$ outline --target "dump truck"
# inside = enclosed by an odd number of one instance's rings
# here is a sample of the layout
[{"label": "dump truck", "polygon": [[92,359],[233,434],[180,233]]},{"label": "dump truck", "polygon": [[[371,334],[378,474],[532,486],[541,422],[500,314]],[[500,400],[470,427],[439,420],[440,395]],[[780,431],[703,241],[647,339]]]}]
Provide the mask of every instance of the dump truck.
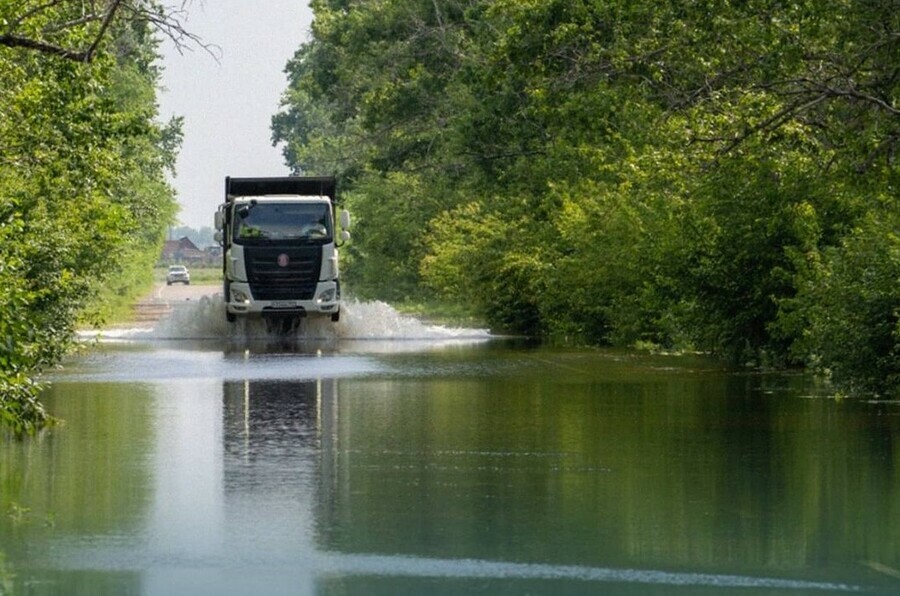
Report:
[{"label": "dump truck", "polygon": [[350,216],[344,209],[336,216],[336,180],[332,177],[271,177],[251,178],[225,177],[225,200],[215,213],[215,238],[222,245],[225,315],[229,323],[244,317],[261,317],[280,330],[295,329],[303,317],[328,317],[335,322],[339,321],[341,312],[341,292],[338,263],[338,247],[349,239]]}]

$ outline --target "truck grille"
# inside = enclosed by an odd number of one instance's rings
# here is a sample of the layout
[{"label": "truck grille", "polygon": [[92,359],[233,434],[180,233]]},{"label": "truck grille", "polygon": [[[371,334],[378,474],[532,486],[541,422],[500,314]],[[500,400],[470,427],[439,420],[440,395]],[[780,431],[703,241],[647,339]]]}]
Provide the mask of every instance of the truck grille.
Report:
[{"label": "truck grille", "polygon": [[321,246],[311,246],[284,248],[270,247],[248,247],[244,247],[248,280],[254,299],[261,300],[311,300],[314,296],[321,268],[322,250]]}]

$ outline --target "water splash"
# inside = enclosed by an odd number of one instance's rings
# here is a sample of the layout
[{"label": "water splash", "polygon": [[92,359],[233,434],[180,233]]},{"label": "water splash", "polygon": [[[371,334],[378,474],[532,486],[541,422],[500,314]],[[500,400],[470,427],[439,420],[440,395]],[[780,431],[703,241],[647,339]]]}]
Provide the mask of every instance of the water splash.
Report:
[{"label": "water splash", "polygon": [[[303,319],[296,332],[289,337],[279,336],[279,340],[431,340],[486,339],[491,336],[487,329],[456,328],[424,323],[416,318],[402,314],[388,304],[378,301],[347,301],[342,305],[341,320],[336,323],[325,317],[311,317]],[[263,320],[258,318],[240,318],[234,323],[228,323],[225,318],[225,309],[221,293],[178,304],[151,329],[141,328],[109,329],[98,334],[104,340],[157,339],[215,339],[236,340],[273,339]],[[88,337],[96,334],[82,334]]]},{"label": "water splash", "polygon": [[228,338],[232,330],[230,325],[225,318],[225,309],[222,294],[215,294],[210,296],[205,296],[196,301],[175,304],[173,310],[157,322],[156,326],[148,332],[148,337],[159,339],[205,339]]},{"label": "water splash", "polygon": [[308,321],[306,337],[337,337],[343,339],[459,339],[486,338],[490,336],[489,331],[485,329],[453,328],[440,325],[426,324],[411,316],[403,315],[386,303],[378,301],[366,302],[350,301],[343,305],[340,322],[336,325],[327,320],[315,319]]}]

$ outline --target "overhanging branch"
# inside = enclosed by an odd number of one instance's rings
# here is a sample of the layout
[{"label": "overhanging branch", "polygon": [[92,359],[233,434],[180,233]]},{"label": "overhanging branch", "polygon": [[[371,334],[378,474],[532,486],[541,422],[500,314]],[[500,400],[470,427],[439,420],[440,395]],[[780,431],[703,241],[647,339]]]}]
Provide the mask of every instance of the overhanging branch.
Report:
[{"label": "overhanging branch", "polygon": [[[118,18],[145,22],[154,29],[171,40],[180,53],[187,46],[196,44],[218,60],[219,56],[216,47],[202,42],[200,37],[186,30],[184,26],[184,17],[189,0],[182,0],[181,6],[162,7],[145,0],[48,0],[23,12],[19,15],[10,16],[4,26],[0,27],[0,47],[20,48],[79,62],[92,62],[114,21]],[[87,48],[74,47],[53,38],[61,32],[76,30],[81,28],[91,41]],[[49,15],[57,16],[56,10],[68,15],[55,20]]]},{"label": "overhanging branch", "polygon": [[58,56],[69,60],[80,61],[85,61],[89,58],[87,52],[75,50],[35,39],[27,38],[14,35],[0,35],[0,45],[15,48],[22,48]]},{"label": "overhanging branch", "polygon": [[89,62],[92,58],[102,40],[114,17],[116,12],[124,0],[113,0],[105,16],[98,33],[94,41],[90,47],[85,53],[84,61]]}]

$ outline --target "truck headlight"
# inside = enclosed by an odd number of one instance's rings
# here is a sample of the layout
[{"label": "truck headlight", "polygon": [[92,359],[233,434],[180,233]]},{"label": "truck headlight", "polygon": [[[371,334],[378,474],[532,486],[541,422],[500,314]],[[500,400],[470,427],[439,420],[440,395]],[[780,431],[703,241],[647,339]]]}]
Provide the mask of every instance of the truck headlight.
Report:
[{"label": "truck headlight", "polygon": [[319,294],[316,300],[317,303],[333,302],[335,300],[336,292],[335,288],[331,288],[326,290],[325,290]]},{"label": "truck headlight", "polygon": [[234,290],[234,288],[231,292],[232,301],[236,302],[249,303],[250,299],[248,295],[244,292],[240,290]]}]

